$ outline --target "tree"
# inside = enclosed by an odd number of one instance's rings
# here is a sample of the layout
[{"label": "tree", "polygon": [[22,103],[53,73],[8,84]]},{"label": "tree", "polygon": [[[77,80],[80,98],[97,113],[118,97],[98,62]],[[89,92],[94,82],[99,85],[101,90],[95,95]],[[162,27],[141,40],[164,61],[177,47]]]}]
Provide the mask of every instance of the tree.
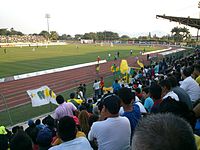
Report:
[{"label": "tree", "polygon": [[97,32],[97,36],[98,40],[105,40],[105,34],[102,32]]},{"label": "tree", "polygon": [[185,27],[184,27],[180,29],[180,33],[182,36],[183,40],[187,41],[190,40],[191,36],[189,31],[190,30]]},{"label": "tree", "polygon": [[67,35],[67,40],[72,40],[74,38],[70,35]]},{"label": "tree", "polygon": [[81,34],[76,34],[75,36],[75,40],[79,40],[84,36]]},{"label": "tree", "polygon": [[48,39],[50,35],[49,32],[48,32],[44,30],[42,31],[38,34],[44,37],[44,38]]},{"label": "tree", "polygon": [[116,33],[109,31],[105,31],[103,32],[104,38],[104,40],[118,40],[119,38],[119,37],[118,33]]},{"label": "tree", "polygon": [[11,35],[24,35],[22,32],[14,30],[14,28],[11,28],[10,31],[7,29],[6,28],[2,28],[1,30],[0,28],[0,35],[8,35],[6,36]]},{"label": "tree", "polygon": [[138,40],[147,40],[149,38],[146,36],[140,36],[139,35]]},{"label": "tree", "polygon": [[95,42],[98,38],[97,39],[97,34],[93,32],[89,32],[91,33],[85,33],[82,38],[85,39],[93,39]]},{"label": "tree", "polygon": [[189,30],[190,29],[185,28],[187,27],[180,28],[182,27],[178,28],[180,27],[174,27],[171,31],[174,38],[174,41],[177,42],[188,41],[191,37]]},{"label": "tree", "polygon": [[1,28],[0,31],[0,35],[8,35],[8,31],[9,32],[6,28]]},{"label": "tree", "polygon": [[130,37],[126,35],[123,35],[119,38],[123,41],[126,41],[130,40]]},{"label": "tree", "polygon": [[14,28],[11,28],[10,31],[10,35],[22,35],[20,36],[24,35],[22,32],[14,30]]},{"label": "tree", "polygon": [[50,39],[53,40],[58,40],[59,36],[59,34],[55,31],[51,31],[50,34]]},{"label": "tree", "polygon": [[59,40],[67,40],[67,35],[65,34],[61,34],[63,35],[59,36]]},{"label": "tree", "polygon": [[171,31],[174,38],[174,41],[177,42],[181,42],[182,41],[182,37],[180,33],[180,28],[178,27],[174,27]]},{"label": "tree", "polygon": [[38,36],[38,34],[36,33],[31,34],[34,36]]}]

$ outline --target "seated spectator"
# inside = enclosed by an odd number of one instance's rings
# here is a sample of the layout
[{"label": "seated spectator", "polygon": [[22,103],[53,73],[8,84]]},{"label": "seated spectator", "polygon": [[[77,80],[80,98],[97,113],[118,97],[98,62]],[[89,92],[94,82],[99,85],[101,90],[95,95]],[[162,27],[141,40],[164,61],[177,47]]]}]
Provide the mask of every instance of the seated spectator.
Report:
[{"label": "seated spectator", "polygon": [[64,96],[58,95],[56,98],[56,100],[59,105],[56,109],[54,115],[56,120],[58,120],[63,117],[66,116],[73,116],[75,112],[77,115],[78,113],[76,106],[70,102],[66,103],[63,97]]},{"label": "seated spectator", "polygon": [[170,83],[172,87],[172,88],[171,90],[178,95],[180,101],[185,103],[188,107],[191,111],[192,109],[192,104],[191,100],[189,96],[186,92],[186,91],[179,87],[178,84],[177,79],[173,76],[171,76],[167,78]]},{"label": "seated spectator", "polygon": [[10,145],[10,150],[33,150],[32,144],[32,140],[31,139],[23,130],[19,130],[14,136],[11,140]]},{"label": "seated spectator", "polygon": [[154,69],[155,75],[159,73],[159,64],[156,62]]},{"label": "seated spectator", "polygon": [[181,83],[180,87],[185,90],[190,97],[190,98],[193,103],[193,104],[198,100],[200,99],[200,87],[196,81],[191,77],[191,72],[189,68],[185,68],[182,73],[182,78],[184,79]]},{"label": "seated spectator", "polygon": [[79,107],[79,109],[80,111],[85,110],[89,113],[92,114],[93,106],[91,98],[90,101],[89,99],[87,103],[85,100]]},{"label": "seated spectator", "polygon": [[144,102],[144,106],[145,108],[148,112],[149,114],[151,112],[151,108],[152,108],[154,103],[152,99],[151,97],[150,99],[149,88],[150,87],[146,87],[144,88],[143,89],[142,93],[144,100],[145,98]]},{"label": "seated spectator", "polygon": [[200,64],[196,64],[195,66],[194,64],[194,69],[193,73],[195,77],[196,82],[199,84],[200,87]]},{"label": "seated spectator", "polygon": [[55,128],[56,124],[56,120],[54,120],[54,118],[49,115],[43,119],[42,122],[47,128],[51,130],[53,138],[55,135],[56,137],[56,129]]},{"label": "seated spectator", "polygon": [[[82,137],[86,137],[87,136],[83,133],[85,132],[82,132],[80,128],[80,124],[79,119],[75,116],[71,117],[73,118],[76,124],[77,131],[76,136],[76,138]],[[54,140],[52,142],[52,146],[58,145],[62,143],[62,141],[59,136],[54,137]]]},{"label": "seated spectator", "polygon": [[29,120],[28,123],[29,127],[25,129],[25,131],[27,134],[27,136],[28,134],[31,139],[34,145],[34,148],[37,148],[38,147],[36,139],[37,137],[37,135],[39,131],[38,127],[37,129],[36,126],[33,120]]},{"label": "seated spectator", "polygon": [[162,102],[159,107],[159,113],[173,113],[173,114],[178,116],[184,119],[191,125],[192,129],[196,128],[195,127],[196,121],[195,114],[191,109],[190,111],[186,104],[180,101],[176,101],[172,99],[170,98],[172,97],[168,97],[167,100],[162,101]]},{"label": "seated spectator", "polygon": [[8,134],[5,127],[4,126],[0,126],[0,150],[7,150],[8,148],[9,138],[7,134]]},{"label": "seated spectator", "polygon": [[94,122],[88,135],[88,139],[91,141],[97,140],[98,145],[98,149],[101,150],[106,149],[119,150],[123,149],[126,150],[130,149],[130,148],[131,129],[129,120],[125,117],[121,117],[119,116],[120,102],[120,98],[114,94],[108,94],[110,95],[105,95],[102,99],[101,103],[99,104],[99,108],[101,113],[101,117],[100,119],[101,121]]},{"label": "seated spectator", "polygon": [[[87,102],[86,109],[87,107],[87,112],[91,114],[92,114],[93,108],[93,99],[88,99]],[[99,96],[100,98],[100,95]]]},{"label": "seated spectator", "polygon": [[159,109],[159,106],[162,101],[161,96],[162,90],[160,86],[156,83],[155,83],[151,84],[151,85],[149,89],[150,97],[153,99],[154,103],[154,104],[151,110],[151,113],[157,113]]},{"label": "seated spectator", "polygon": [[136,96],[135,95],[135,100],[134,104],[138,105],[139,106],[141,115],[146,115],[147,113],[146,109],[145,108],[140,99]]},{"label": "seated spectator", "polygon": [[197,150],[193,133],[192,129],[188,123],[182,119],[178,117],[171,114],[155,114],[157,115],[152,115],[148,116],[141,120],[135,130],[134,137],[133,135],[132,149],[135,150],[161,150],[159,149],[166,150],[183,150],[181,149],[190,150]]},{"label": "seated spectator", "polygon": [[39,146],[39,150],[48,150],[51,146],[51,141],[52,143],[53,136],[52,132],[49,128],[45,127],[46,128],[41,129],[38,134],[36,140]]},{"label": "seated spectator", "polygon": [[87,111],[86,110],[82,110],[79,115],[78,117],[79,119],[81,132],[82,130],[85,134],[87,136],[90,129],[88,119],[89,121],[89,115]]},{"label": "seated spectator", "polygon": [[135,95],[132,91],[131,93],[131,89],[127,88],[121,88],[118,92],[118,96],[119,96],[121,100],[121,104],[124,110],[124,113],[121,115],[127,117],[129,119],[131,127],[131,138],[133,134],[136,126],[138,122],[141,117],[140,110],[139,106],[137,104],[133,104],[135,100]]},{"label": "seated spectator", "polygon": [[166,78],[165,80],[161,80],[160,83],[159,83],[162,89],[162,99],[164,100],[169,97],[170,97],[175,100],[178,101],[179,101],[179,99],[177,95],[171,90],[171,86],[170,81],[169,82]]},{"label": "seated spectator", "polygon": [[69,102],[73,103],[76,107],[78,110],[79,105],[82,105],[80,104],[84,101],[80,99],[76,99],[75,97],[75,93],[74,92],[70,93],[70,99],[66,101]]},{"label": "seated spectator", "polygon": [[41,125],[41,120],[39,119],[38,118],[35,122],[36,128],[38,128],[40,130],[44,128],[46,126],[42,124]]},{"label": "seated spectator", "polygon": [[76,129],[76,124],[73,118],[69,116],[65,116],[59,120],[58,127],[58,135],[61,139],[64,142],[59,145],[51,147],[49,150],[59,150],[66,149],[83,150],[92,150],[91,146],[90,145],[88,140],[84,137],[82,137],[76,138],[77,128]]},{"label": "seated spectator", "polygon": [[[21,127],[19,126],[15,126],[12,128],[12,132],[11,139],[17,132],[17,131],[21,129]],[[23,129],[22,128],[22,130],[23,130]]]},{"label": "seated spectator", "polygon": [[141,101],[142,97],[142,93],[140,88],[139,87],[135,89],[135,94]]},{"label": "seated spectator", "polygon": [[95,122],[99,120],[100,114],[98,107],[99,106],[95,106],[94,108],[93,106],[93,112],[92,110],[93,113],[89,116],[88,120],[89,128],[90,126],[90,129],[94,122]]}]

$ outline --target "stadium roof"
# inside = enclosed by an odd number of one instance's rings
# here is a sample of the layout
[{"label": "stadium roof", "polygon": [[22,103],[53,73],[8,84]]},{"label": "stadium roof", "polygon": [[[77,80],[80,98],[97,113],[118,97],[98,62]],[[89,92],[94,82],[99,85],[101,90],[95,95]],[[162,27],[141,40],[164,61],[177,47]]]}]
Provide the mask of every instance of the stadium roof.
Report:
[{"label": "stadium roof", "polygon": [[188,17],[187,18],[183,17],[178,17],[170,16],[160,15],[156,15],[156,18],[162,18],[167,19],[171,21],[178,22],[178,23],[186,25],[192,27],[199,29],[200,29],[200,19],[196,18],[192,18]]}]

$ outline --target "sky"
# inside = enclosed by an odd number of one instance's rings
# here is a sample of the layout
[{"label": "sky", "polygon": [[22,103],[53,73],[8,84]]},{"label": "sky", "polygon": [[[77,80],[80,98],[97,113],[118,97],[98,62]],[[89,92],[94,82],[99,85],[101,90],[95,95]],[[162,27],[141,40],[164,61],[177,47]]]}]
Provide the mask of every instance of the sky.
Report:
[{"label": "sky", "polygon": [[[56,31],[60,34],[68,34],[72,35],[79,34],[83,34],[88,32],[111,31],[119,33],[121,35],[125,34],[130,36],[134,36],[139,33],[146,34],[150,32],[154,32],[162,34],[170,34],[171,29],[176,26],[184,27],[178,23],[170,22],[169,20],[161,19],[156,19],[156,15],[167,15],[183,17],[199,18],[200,14],[200,8],[198,8],[198,0],[0,0],[1,7],[0,10],[0,28],[13,28],[26,34],[39,33],[43,30],[47,30],[47,21],[45,18],[46,13],[50,14],[49,25],[50,31]],[[197,30],[189,27],[188,28],[192,35],[196,35]]]}]

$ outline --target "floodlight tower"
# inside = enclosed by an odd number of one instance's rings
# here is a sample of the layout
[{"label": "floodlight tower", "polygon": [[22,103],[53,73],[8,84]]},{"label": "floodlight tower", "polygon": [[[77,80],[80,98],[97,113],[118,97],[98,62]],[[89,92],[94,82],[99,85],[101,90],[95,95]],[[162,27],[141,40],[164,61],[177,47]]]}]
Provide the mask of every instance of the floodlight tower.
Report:
[{"label": "floodlight tower", "polygon": [[47,20],[47,30],[49,34],[48,36],[48,43],[49,41],[49,35],[50,35],[49,28],[49,22],[50,14],[46,13],[45,16],[45,17]]}]

